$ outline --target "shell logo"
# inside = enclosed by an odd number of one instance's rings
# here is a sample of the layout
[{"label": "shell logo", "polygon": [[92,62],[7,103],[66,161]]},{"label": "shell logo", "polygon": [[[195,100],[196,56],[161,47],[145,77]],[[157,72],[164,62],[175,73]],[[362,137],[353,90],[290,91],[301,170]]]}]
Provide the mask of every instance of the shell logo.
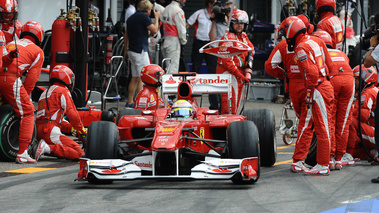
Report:
[{"label": "shell logo", "polygon": [[297,64],[298,59],[297,58],[295,55],[293,59],[296,64]]},{"label": "shell logo", "polygon": [[15,49],[15,45],[14,44],[10,44],[9,46],[8,44],[8,49],[11,50]]},{"label": "shell logo", "polygon": [[342,40],[342,36],[341,32],[338,36],[338,41],[341,41]]},{"label": "shell logo", "polygon": [[323,65],[323,61],[320,57],[319,59],[319,65],[322,66]]},{"label": "shell logo", "polygon": [[335,52],[330,52],[330,56],[336,56],[339,55]]}]

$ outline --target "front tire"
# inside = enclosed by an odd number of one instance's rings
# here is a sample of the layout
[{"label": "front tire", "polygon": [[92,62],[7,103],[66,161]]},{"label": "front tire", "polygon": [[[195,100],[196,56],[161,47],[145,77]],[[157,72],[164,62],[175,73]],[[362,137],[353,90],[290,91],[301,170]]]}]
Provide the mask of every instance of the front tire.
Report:
[{"label": "front tire", "polygon": [[257,109],[251,110],[251,109],[243,112],[243,116],[245,116],[248,120],[253,121],[258,129],[259,135],[260,149],[261,161],[261,165],[268,167],[274,165],[276,161],[277,153],[276,133],[275,128],[275,117],[272,111],[267,109]]},{"label": "front tire", "polygon": [[[228,156],[233,159],[241,159],[249,157],[258,157],[258,162],[260,162],[259,139],[258,130],[255,124],[251,121],[237,121],[230,124],[227,129],[227,138]],[[260,173],[260,163],[258,163],[257,179],[255,180],[244,181],[240,173],[238,173],[232,178],[232,182],[236,184],[251,184],[255,182],[259,179]]]},{"label": "front tire", "polygon": [[88,140],[87,144],[86,153],[85,152],[86,157],[94,160],[97,159],[116,159],[117,157],[118,142],[119,134],[117,127],[113,122],[103,121],[96,121],[91,123],[88,130]]}]

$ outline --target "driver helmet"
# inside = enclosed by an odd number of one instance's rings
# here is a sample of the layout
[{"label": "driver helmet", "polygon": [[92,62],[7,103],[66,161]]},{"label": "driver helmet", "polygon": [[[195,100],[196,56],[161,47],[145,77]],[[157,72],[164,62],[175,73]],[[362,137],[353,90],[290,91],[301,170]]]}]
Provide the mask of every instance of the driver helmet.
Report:
[{"label": "driver helmet", "polygon": [[163,74],[165,74],[164,70],[158,65],[152,64],[150,65],[144,66],[142,70],[141,71],[141,79],[145,84],[157,87],[162,85],[161,79]]},{"label": "driver helmet", "polygon": [[189,118],[193,118],[195,113],[194,109],[190,103],[188,101],[181,99],[182,100],[178,100],[172,105],[171,110],[171,117],[180,117]]},{"label": "driver helmet", "polygon": [[16,0],[0,0],[0,21],[4,23],[10,23],[15,20],[17,20],[18,13],[18,9],[17,4],[18,4]]}]

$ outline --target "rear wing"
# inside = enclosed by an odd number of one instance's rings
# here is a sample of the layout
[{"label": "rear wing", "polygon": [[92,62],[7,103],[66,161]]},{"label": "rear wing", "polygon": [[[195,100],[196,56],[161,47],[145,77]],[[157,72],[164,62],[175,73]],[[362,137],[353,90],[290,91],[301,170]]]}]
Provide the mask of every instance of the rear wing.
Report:
[{"label": "rear wing", "polygon": [[[237,85],[237,82],[235,78],[232,78],[232,75],[228,74],[196,74],[196,76],[188,76],[186,77],[191,86],[192,94],[227,94],[229,99],[228,103],[231,103],[232,93],[232,84]],[[180,82],[182,82],[182,76],[174,76],[171,74],[166,74],[162,76],[162,85],[161,90],[163,99],[166,107],[166,104],[168,100],[168,95],[173,95],[178,94],[178,87]],[[231,109],[231,104],[229,108]]]}]

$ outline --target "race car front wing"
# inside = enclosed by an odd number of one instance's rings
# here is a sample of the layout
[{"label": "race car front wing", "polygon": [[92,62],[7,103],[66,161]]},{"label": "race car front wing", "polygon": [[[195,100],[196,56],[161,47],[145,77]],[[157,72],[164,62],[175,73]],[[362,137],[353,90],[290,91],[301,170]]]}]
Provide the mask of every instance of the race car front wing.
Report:
[{"label": "race car front wing", "polygon": [[221,180],[230,179],[239,172],[243,179],[247,181],[252,179],[255,180],[258,178],[257,172],[259,166],[258,157],[250,157],[252,158],[236,159],[214,159],[207,161],[203,161],[191,169],[190,175],[155,175],[154,171],[149,175],[142,175],[142,169],[132,161],[128,161],[117,159],[93,160],[86,158],[80,159],[80,169],[77,180],[82,181],[86,181],[89,174],[92,174],[97,180],[122,180],[145,179],[212,179]]}]

